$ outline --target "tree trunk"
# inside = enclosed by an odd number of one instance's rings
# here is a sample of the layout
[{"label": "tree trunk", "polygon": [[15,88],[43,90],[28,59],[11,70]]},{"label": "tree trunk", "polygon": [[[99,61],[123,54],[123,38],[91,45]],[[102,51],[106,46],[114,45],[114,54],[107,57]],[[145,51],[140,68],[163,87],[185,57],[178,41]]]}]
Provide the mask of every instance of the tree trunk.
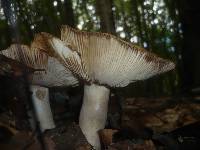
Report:
[{"label": "tree trunk", "polygon": [[138,10],[138,5],[139,7],[138,0],[132,0],[132,3],[133,9],[132,13],[136,18],[137,34],[139,37],[139,42],[142,47],[143,45],[144,39],[142,31],[141,16],[139,11]]},{"label": "tree trunk", "polygon": [[191,89],[196,87],[200,85],[200,71],[199,66],[200,62],[199,58],[200,58],[200,31],[200,21],[196,21],[200,19],[199,13],[200,15],[200,6],[199,6],[197,1],[191,0],[183,0],[185,1],[180,1],[181,7],[181,18],[183,34],[183,46],[182,51],[183,71],[183,79],[182,77],[183,82],[182,89],[184,93],[191,91]]},{"label": "tree trunk", "polygon": [[64,14],[63,23],[68,25],[72,27],[75,27],[75,21],[74,14],[72,6],[72,1],[70,0],[65,0],[64,3]]},{"label": "tree trunk", "polygon": [[15,9],[16,9],[14,3],[13,4],[11,0],[3,1],[5,0],[1,1],[2,6],[6,19],[9,24],[10,31],[11,37],[11,41],[15,43],[18,43],[20,40],[20,36],[18,28],[18,20]]},{"label": "tree trunk", "polygon": [[[27,12],[28,14],[27,9],[24,8],[24,4],[23,6],[21,2],[20,1],[20,0],[16,0],[16,2],[15,2],[17,6],[15,6],[19,8],[18,13],[21,14],[17,17],[22,18],[24,18],[26,16],[31,17],[31,16],[27,14]],[[20,24],[18,25],[20,28],[20,25],[25,27],[25,29],[27,32],[26,37],[27,35],[30,39],[28,40],[33,39],[34,35],[33,36],[33,32],[30,27],[31,27],[31,25],[29,21],[27,20],[29,19],[25,20],[24,19],[23,24],[18,23]],[[26,39],[27,41],[27,38]]]},{"label": "tree trunk", "polygon": [[96,3],[96,8],[97,14],[100,18],[100,23],[101,31],[104,32],[115,34],[115,25],[112,9],[112,4],[113,6],[112,0],[97,0]]}]

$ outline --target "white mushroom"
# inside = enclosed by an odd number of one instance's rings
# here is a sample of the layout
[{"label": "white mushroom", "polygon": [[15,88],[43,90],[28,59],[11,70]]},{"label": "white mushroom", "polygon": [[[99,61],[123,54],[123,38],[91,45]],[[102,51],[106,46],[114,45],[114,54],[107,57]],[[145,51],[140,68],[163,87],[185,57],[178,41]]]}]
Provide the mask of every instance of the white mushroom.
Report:
[{"label": "white mushroom", "polygon": [[12,44],[8,49],[0,51],[0,54],[2,54],[6,56],[22,63],[26,65],[37,70],[34,73],[29,76],[29,82],[33,85],[29,88],[32,92],[32,97],[34,108],[35,106],[36,115],[40,124],[40,128],[42,132],[43,131],[47,129],[51,129],[55,127],[55,125],[50,107],[49,98],[49,92],[48,87],[59,86],[70,86],[70,85],[74,86],[78,84],[78,82],[76,78],[74,78],[70,71],[65,67],[56,59],[47,55],[46,53],[42,52],[37,49],[28,47],[29,46],[17,44]]},{"label": "white mushroom", "polygon": [[80,126],[89,143],[94,146],[94,148],[98,150],[101,148],[98,134],[97,132],[105,127],[107,115],[108,103],[110,90],[109,87],[124,87],[133,82],[146,79],[153,76],[170,70],[175,67],[174,63],[159,57],[135,45],[126,42],[112,35],[104,33],[89,32],[79,31],[64,25],[61,30],[61,40],[42,32],[37,38],[49,39],[47,41],[51,46],[49,53],[57,58],[77,77],[85,82],[83,103],[80,114],[79,121]]}]

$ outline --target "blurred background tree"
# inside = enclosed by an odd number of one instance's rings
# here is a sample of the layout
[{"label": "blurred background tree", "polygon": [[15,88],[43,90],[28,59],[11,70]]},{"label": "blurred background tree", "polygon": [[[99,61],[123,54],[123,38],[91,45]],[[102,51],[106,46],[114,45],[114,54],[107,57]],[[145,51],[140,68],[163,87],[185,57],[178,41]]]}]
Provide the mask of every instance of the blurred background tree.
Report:
[{"label": "blurred background tree", "polygon": [[[71,26],[82,30],[107,32],[118,36],[125,40],[141,46],[165,58],[173,60],[177,65],[176,70],[144,82],[139,82],[131,85],[124,89],[117,89],[118,92],[128,96],[150,96],[171,95],[187,93],[193,89],[198,87],[200,82],[200,70],[198,65],[200,56],[199,45],[200,41],[199,32],[200,32],[198,20],[199,16],[199,6],[192,0],[116,0],[1,0],[0,15],[0,48],[3,49],[9,46],[12,42],[29,43],[33,38],[35,33],[44,31],[59,36],[59,29],[62,24],[67,24]],[[15,33],[17,40],[13,40],[12,19],[16,19]],[[12,18],[9,13],[14,13]],[[8,13],[8,8],[13,11],[9,12]]]}]

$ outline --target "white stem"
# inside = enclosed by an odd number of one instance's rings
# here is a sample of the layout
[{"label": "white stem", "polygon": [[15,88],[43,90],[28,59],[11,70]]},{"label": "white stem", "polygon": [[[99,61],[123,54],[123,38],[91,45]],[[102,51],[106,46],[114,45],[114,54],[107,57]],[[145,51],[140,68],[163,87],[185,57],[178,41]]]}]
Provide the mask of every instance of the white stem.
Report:
[{"label": "white stem", "polygon": [[32,98],[33,104],[36,114],[37,120],[38,120],[40,124],[40,128],[42,132],[46,130],[46,129],[50,129],[55,128],[55,124],[53,118],[53,117],[50,106],[49,99],[49,89],[44,87],[34,85],[33,87],[32,85],[30,89],[32,93]]},{"label": "white stem", "polygon": [[84,95],[82,107],[80,112],[79,123],[81,129],[83,133],[88,141],[96,150],[100,150],[101,149],[100,142],[99,138],[98,133],[99,130],[104,128],[106,123],[107,116],[108,104],[110,90],[103,86],[99,86],[94,84],[90,85],[85,85],[84,88]]}]

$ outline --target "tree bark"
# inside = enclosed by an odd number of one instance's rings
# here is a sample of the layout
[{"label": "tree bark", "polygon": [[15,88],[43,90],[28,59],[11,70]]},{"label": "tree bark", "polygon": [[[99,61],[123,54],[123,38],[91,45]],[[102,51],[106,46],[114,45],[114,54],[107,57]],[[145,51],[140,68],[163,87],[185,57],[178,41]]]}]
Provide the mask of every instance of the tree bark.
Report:
[{"label": "tree bark", "polygon": [[96,8],[97,14],[100,18],[100,23],[101,31],[103,32],[112,33],[110,34],[115,34],[116,32],[115,28],[115,24],[112,10],[112,4],[113,6],[112,0],[97,0],[96,3]]},{"label": "tree bark", "polygon": [[200,27],[200,22],[196,21],[200,19],[200,6],[199,6],[197,1],[191,0],[183,0],[185,1],[180,1],[181,6],[180,13],[182,25],[183,35],[183,46],[181,54],[182,54],[183,68],[183,79],[182,77],[183,83],[182,88],[182,92],[186,93],[190,91],[191,91],[191,89],[196,87],[200,85],[200,71],[199,66],[200,62],[199,57],[200,59],[200,50],[199,52],[200,46]]},{"label": "tree bark", "polygon": [[65,0],[64,3],[64,18],[63,23],[68,25],[72,27],[75,27],[75,21],[73,9],[72,5],[72,1],[70,0]]},{"label": "tree bark", "polygon": [[139,42],[142,47],[143,45],[144,39],[142,31],[141,16],[139,11],[138,10],[138,5],[139,7],[138,0],[132,0],[133,10],[133,16],[134,14],[136,18],[137,32],[139,33],[137,33],[139,37]]},{"label": "tree bark", "polygon": [[18,28],[18,20],[15,9],[16,9],[14,3],[13,4],[11,0],[3,1],[5,0],[1,1],[2,6],[6,19],[9,24],[10,31],[11,37],[11,41],[17,43],[20,41],[20,34]]}]

